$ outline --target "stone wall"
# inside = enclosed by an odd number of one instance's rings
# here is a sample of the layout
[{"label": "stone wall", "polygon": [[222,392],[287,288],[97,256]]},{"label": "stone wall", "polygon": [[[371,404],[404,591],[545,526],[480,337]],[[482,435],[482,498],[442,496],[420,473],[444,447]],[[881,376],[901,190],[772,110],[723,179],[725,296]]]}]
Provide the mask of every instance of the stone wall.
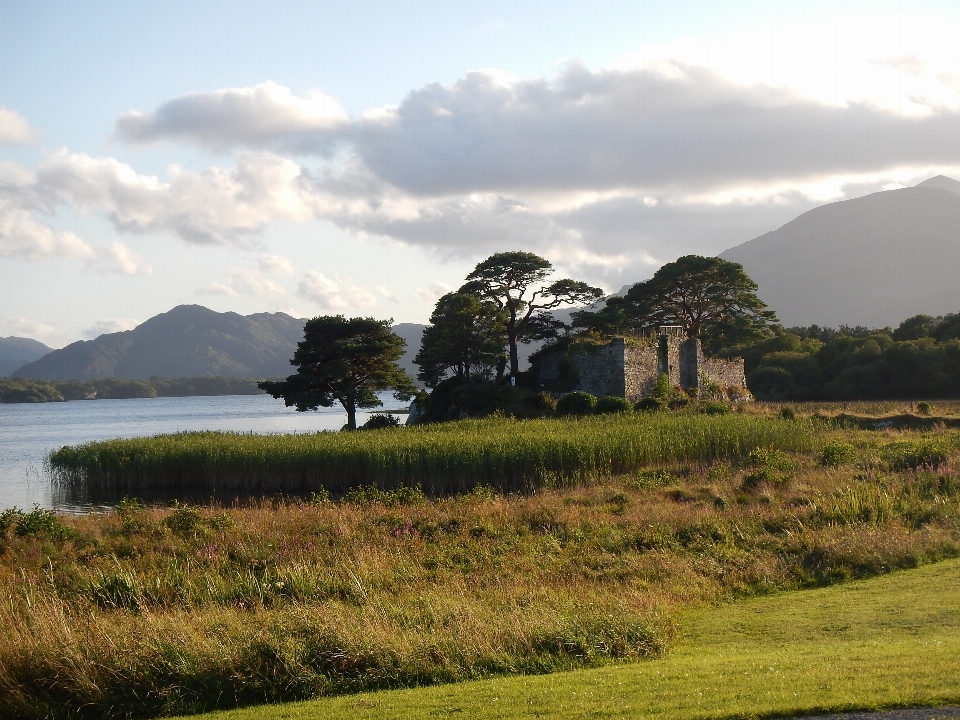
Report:
[{"label": "stone wall", "polygon": [[[658,377],[665,372],[673,385],[688,389],[701,389],[705,384],[718,386],[730,397],[730,389],[745,388],[744,364],[742,359],[728,361],[704,357],[699,340],[688,340],[673,334],[664,334],[655,339],[643,340],[615,338],[606,344],[575,343],[567,350],[544,354],[537,363],[536,371],[542,387],[556,391],[562,362],[566,359],[575,367],[580,380],[576,389],[598,397],[609,396],[625,397],[632,403],[651,395]],[[733,393],[739,398],[744,396],[740,393]]]},{"label": "stone wall", "polygon": [[654,345],[627,345],[625,356],[624,391],[623,397],[633,403],[651,395],[660,372],[660,355],[658,347]]},{"label": "stone wall", "polygon": [[579,344],[572,347],[569,356],[577,369],[580,380],[578,389],[598,397],[611,396],[625,397],[625,342],[623,338],[614,338],[608,345]]}]

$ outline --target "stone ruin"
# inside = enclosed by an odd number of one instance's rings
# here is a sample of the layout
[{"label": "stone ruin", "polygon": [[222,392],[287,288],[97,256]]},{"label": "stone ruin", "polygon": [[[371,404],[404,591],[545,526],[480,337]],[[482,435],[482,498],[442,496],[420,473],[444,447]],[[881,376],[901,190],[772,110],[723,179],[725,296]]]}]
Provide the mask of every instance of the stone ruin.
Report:
[{"label": "stone ruin", "polygon": [[746,387],[743,359],[725,360],[704,357],[699,339],[688,339],[680,326],[661,326],[657,335],[638,337],[616,337],[604,344],[589,342],[575,342],[565,349],[543,352],[532,369],[542,389],[553,392],[584,391],[597,397],[610,396],[623,397],[633,403],[651,395],[658,377],[665,373],[673,385],[693,394],[720,397],[735,401],[752,399]]}]

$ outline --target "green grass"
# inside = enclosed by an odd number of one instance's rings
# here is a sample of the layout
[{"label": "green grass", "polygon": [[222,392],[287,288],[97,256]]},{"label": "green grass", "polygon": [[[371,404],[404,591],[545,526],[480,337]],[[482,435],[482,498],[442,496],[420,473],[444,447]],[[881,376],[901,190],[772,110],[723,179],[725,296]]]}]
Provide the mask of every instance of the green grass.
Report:
[{"label": "green grass", "polygon": [[154,488],[263,492],[306,492],[323,488],[338,493],[364,484],[391,489],[403,485],[419,485],[428,495],[448,495],[487,485],[502,491],[527,491],[541,487],[567,487],[598,478],[620,475],[654,463],[738,461],[760,446],[786,451],[806,451],[817,448],[822,427],[810,421],[790,421],[745,415],[712,416],[693,413],[655,416],[617,415],[572,419],[519,421],[499,418],[357,433],[328,433],[280,436],[204,432],[97,442],[62,449],[51,454],[51,465],[64,482],[130,494]]},{"label": "green grass", "polygon": [[278,706],[265,706],[192,717],[213,720],[380,718],[419,718],[458,717],[507,719],[525,717],[577,718],[591,717],[684,719],[789,716],[834,711],[960,703],[960,561],[952,560],[918,569],[825,589],[787,593],[699,611],[685,618],[681,647],[663,659],[534,677],[509,677],[427,688],[370,693]]}]

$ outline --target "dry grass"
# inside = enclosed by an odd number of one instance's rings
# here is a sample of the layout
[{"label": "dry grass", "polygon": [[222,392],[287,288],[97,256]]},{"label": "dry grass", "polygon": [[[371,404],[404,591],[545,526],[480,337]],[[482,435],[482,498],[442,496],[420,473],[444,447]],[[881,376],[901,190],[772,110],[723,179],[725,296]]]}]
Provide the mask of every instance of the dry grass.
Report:
[{"label": "dry grass", "polygon": [[[248,507],[145,509],[128,502],[107,516],[60,518],[41,512],[1,515],[0,622],[0,707],[5,717],[143,717],[382,688],[431,684],[511,673],[541,673],[661,655],[671,647],[677,613],[691,605],[872,576],[960,554],[960,487],[956,434],[824,429],[804,440],[811,450],[787,453],[770,446],[745,453],[734,463],[681,460],[572,489],[545,489],[530,495],[502,495],[483,487],[470,494],[429,501],[415,491],[355,493],[355,502],[264,502]],[[946,448],[948,457],[935,468],[901,469],[890,448],[908,447],[911,453],[925,442]],[[830,466],[821,464],[821,449],[831,442],[850,447]],[[780,430],[786,421],[755,418]],[[719,417],[737,432],[737,417]],[[793,424],[798,435],[812,425]]]}]

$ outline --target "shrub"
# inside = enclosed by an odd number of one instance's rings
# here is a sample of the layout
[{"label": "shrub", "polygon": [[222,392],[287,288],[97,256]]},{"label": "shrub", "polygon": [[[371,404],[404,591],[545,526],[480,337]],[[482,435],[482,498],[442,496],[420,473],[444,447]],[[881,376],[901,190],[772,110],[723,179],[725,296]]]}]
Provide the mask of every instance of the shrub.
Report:
[{"label": "shrub", "polygon": [[545,414],[552,413],[556,408],[557,402],[548,392],[540,392],[529,397],[526,401],[530,408],[539,414]]},{"label": "shrub", "polygon": [[634,409],[639,412],[650,411],[658,411],[664,409],[665,405],[661,401],[654,397],[648,397],[640,400],[634,405]]},{"label": "shrub", "polygon": [[400,419],[390,413],[373,413],[368,419],[359,429],[362,430],[373,430],[400,427]]},{"label": "shrub", "polygon": [[557,412],[561,415],[586,415],[591,413],[597,402],[596,397],[586,392],[579,391],[565,394],[557,401]]},{"label": "shrub", "polygon": [[780,409],[779,413],[779,417],[783,419],[792,421],[796,419],[797,415],[795,410],[792,406],[788,405],[783,405]]},{"label": "shrub", "polygon": [[730,405],[726,403],[717,401],[713,401],[704,404],[700,409],[702,413],[710,415],[721,415],[729,413],[731,409]]},{"label": "shrub", "polygon": [[833,441],[826,444],[820,454],[819,460],[821,465],[832,467],[839,467],[840,465],[852,463],[856,458],[856,453],[854,448],[851,444],[841,441]]},{"label": "shrub", "polygon": [[628,413],[633,411],[633,406],[627,399],[616,396],[604,396],[597,401],[593,411],[597,414],[620,413]]},{"label": "shrub", "polygon": [[923,467],[934,468],[945,463],[947,459],[949,448],[943,441],[930,439],[923,439],[919,440],[897,441],[885,446],[882,451],[883,459],[895,470],[916,469]]},{"label": "shrub", "polygon": [[675,484],[679,480],[676,476],[665,470],[658,469],[652,470],[645,470],[638,472],[636,476],[628,485],[637,489],[643,490]]},{"label": "shrub", "polygon": [[928,416],[931,412],[931,406],[929,402],[922,401],[917,404],[917,410],[918,414]]},{"label": "shrub", "polygon": [[44,536],[54,540],[64,540],[73,536],[73,531],[66,527],[55,513],[35,505],[32,511],[25,513],[16,508],[9,509],[0,514],[0,539],[6,536],[7,532],[12,528],[17,537]]},{"label": "shrub", "polygon": [[765,483],[780,485],[784,484],[796,474],[798,468],[783,452],[770,448],[757,448],[749,453],[747,463],[752,470],[743,478],[742,487],[746,490],[752,490]]}]

